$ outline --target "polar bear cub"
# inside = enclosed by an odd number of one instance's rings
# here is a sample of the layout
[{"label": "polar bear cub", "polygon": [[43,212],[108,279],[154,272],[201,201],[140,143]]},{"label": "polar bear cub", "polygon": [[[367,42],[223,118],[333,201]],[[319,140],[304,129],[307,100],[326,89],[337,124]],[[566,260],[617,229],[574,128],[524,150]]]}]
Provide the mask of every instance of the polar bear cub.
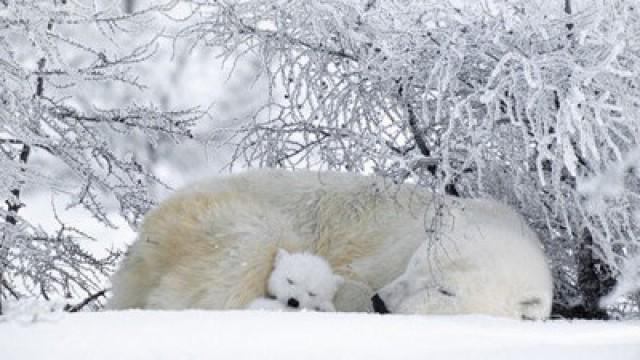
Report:
[{"label": "polar bear cub", "polygon": [[332,301],[338,288],[344,280],[341,276],[334,274],[328,262],[322,257],[307,252],[291,253],[279,248],[276,256],[273,270],[268,280],[267,288],[269,297],[262,297],[256,299],[248,305],[248,309],[276,310],[287,311],[303,310],[334,312],[335,308]]}]

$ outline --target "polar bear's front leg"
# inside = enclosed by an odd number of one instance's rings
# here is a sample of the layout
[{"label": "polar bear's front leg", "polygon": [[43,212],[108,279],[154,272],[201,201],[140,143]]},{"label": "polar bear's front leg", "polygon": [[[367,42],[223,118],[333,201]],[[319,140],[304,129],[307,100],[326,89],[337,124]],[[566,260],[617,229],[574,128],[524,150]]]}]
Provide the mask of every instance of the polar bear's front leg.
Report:
[{"label": "polar bear's front leg", "polygon": [[191,298],[193,297],[191,293],[193,289],[189,289],[184,282],[176,272],[171,272],[164,275],[157,286],[150,292],[146,302],[145,308],[151,309],[172,310],[179,310],[189,308]]},{"label": "polar bear's front leg", "polygon": [[154,285],[155,273],[145,261],[133,253],[126,256],[118,271],[111,277],[111,287],[112,295],[106,306],[106,310],[119,310],[141,308],[145,308],[147,298]]}]

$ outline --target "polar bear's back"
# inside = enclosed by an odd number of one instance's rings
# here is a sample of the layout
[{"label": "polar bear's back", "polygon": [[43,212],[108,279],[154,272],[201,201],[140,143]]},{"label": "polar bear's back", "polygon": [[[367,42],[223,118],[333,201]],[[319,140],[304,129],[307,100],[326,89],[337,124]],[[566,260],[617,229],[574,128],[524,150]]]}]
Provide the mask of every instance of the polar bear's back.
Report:
[{"label": "polar bear's back", "polygon": [[339,172],[320,172],[300,170],[296,171],[285,171],[277,169],[256,169],[228,176],[209,179],[199,182],[180,191],[176,196],[180,196],[184,193],[191,193],[195,192],[203,194],[237,193],[258,200],[262,200],[274,205],[283,204],[288,207],[297,201],[302,201],[305,208],[309,201],[317,197],[318,193],[326,194],[330,193],[339,194],[351,194],[356,195],[376,186],[383,187],[385,182],[377,177],[371,177]]},{"label": "polar bear's back", "polygon": [[[191,278],[209,279],[212,288],[223,288],[215,284],[223,283],[227,287],[231,286],[238,268],[231,264],[239,258],[234,253],[246,254],[241,263],[257,264],[260,269],[266,268],[277,247],[282,246],[292,251],[309,250],[327,258],[333,267],[354,280],[363,281],[374,279],[381,285],[401,270],[421,239],[414,235],[423,230],[403,231],[403,235],[395,235],[396,229],[405,227],[406,218],[398,208],[396,197],[403,192],[387,193],[387,184],[378,178],[331,172],[264,170],[253,170],[240,174],[210,179],[188,186],[169,197],[146,215],[137,240],[132,246],[120,269],[113,278],[114,297],[110,305],[114,308],[145,307],[150,292],[154,291],[171,277],[190,268],[200,271],[209,264],[211,274],[197,274]],[[369,267],[374,266],[381,273],[364,280],[352,271],[351,264],[357,262],[365,268],[356,269],[361,273],[370,273]],[[399,254],[388,256],[384,252],[389,241],[402,244]],[[380,260],[388,258],[391,269],[379,266]],[[415,218],[422,224],[422,210],[417,209]],[[264,234],[266,238],[261,242],[254,239]],[[192,279],[186,279],[174,282],[186,283]],[[260,282],[254,279],[250,283]]]}]

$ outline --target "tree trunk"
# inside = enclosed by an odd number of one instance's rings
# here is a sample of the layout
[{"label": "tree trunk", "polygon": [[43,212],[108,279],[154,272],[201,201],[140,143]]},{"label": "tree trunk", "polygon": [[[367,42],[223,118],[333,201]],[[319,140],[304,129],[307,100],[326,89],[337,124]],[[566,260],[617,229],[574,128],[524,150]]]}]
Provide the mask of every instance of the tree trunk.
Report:
[{"label": "tree trunk", "polygon": [[124,3],[124,12],[128,14],[134,13],[133,12],[135,8],[135,0],[125,0]]},{"label": "tree trunk", "polygon": [[[581,293],[582,301],[580,308],[584,311],[583,318],[592,319],[608,319],[608,315],[606,311],[600,308],[599,304],[600,298],[610,292],[616,283],[610,268],[606,263],[604,263],[596,253],[591,232],[586,228],[582,230],[580,246],[577,255],[577,268],[578,272],[577,281],[577,287]],[[564,10],[566,14],[572,15],[572,0],[564,0]],[[565,25],[568,31],[567,40],[572,41],[574,24],[569,22]]]},{"label": "tree trunk", "polygon": [[[12,189],[10,193],[14,196],[11,200],[7,200],[6,202],[8,210],[8,214],[5,219],[6,222],[12,225],[16,225],[17,221],[15,217],[20,208],[24,206],[20,200],[20,187],[16,185],[16,188]],[[25,164],[27,163],[30,153],[30,146],[26,145],[23,145],[19,155],[19,159],[20,163]],[[21,171],[25,171],[24,167]]]},{"label": "tree trunk", "polygon": [[[10,286],[5,277],[6,262],[8,261],[8,254],[9,250],[8,246],[2,246],[6,239],[6,234],[3,234],[0,244],[0,315],[3,315],[3,300],[5,291],[11,291]],[[6,200],[7,208],[7,214],[5,218],[6,223],[12,226],[17,225],[17,213],[24,205],[20,200],[21,184],[17,183],[15,188],[11,190],[12,198]],[[18,160],[21,164],[26,165],[28,161],[31,151],[31,147],[25,143],[22,147],[18,156]],[[44,79],[41,75],[36,78],[36,89],[35,96],[37,100],[44,95]],[[38,70],[43,71],[47,60],[43,57],[38,60]],[[53,22],[50,21],[47,26],[50,31],[53,26]],[[22,167],[21,171],[26,171],[26,168]]]},{"label": "tree trunk", "polygon": [[[412,105],[407,103],[406,107],[408,116],[408,123],[415,142],[422,155],[427,158],[431,158],[431,151],[426,143],[422,129],[420,127],[421,119],[418,118]],[[455,178],[452,182],[445,184],[444,190],[447,195],[458,197],[460,196],[455,185]],[[438,165],[434,164],[432,165],[427,165],[426,169],[432,176],[437,177],[439,173]]]},{"label": "tree trunk", "polygon": [[[570,307],[554,304],[553,314],[567,318],[602,319],[608,319],[608,315],[606,311],[600,308],[599,304],[600,298],[610,292],[616,283],[610,268],[597,254],[594,246],[592,233],[587,229],[583,228],[578,240],[580,242],[578,250],[576,254],[577,272],[576,286],[581,298],[581,303],[575,306]],[[572,0],[564,0],[564,12],[568,15],[572,14]],[[569,22],[565,25],[568,31],[567,40],[572,42],[573,36],[572,31],[574,24]],[[557,111],[561,107],[557,99],[556,103]]]},{"label": "tree trunk", "polygon": [[577,284],[582,296],[582,305],[585,311],[585,318],[598,319],[608,319],[608,313],[599,307],[600,298],[610,292],[617,282],[613,278],[609,266],[601,260],[596,254],[591,233],[586,229],[582,235],[582,242],[578,254],[578,273]]},{"label": "tree trunk", "polygon": [[[3,315],[3,300],[5,292],[4,289],[8,290],[9,284],[6,282],[4,274],[9,250],[8,246],[2,246],[6,239],[7,234],[3,234],[0,244],[0,315]],[[19,210],[23,205],[20,200],[20,186],[15,186],[17,187],[11,190],[12,198],[6,201],[8,212],[5,218],[6,223],[13,225],[17,224],[16,216]],[[24,164],[27,163],[30,153],[30,148],[27,144],[23,145],[19,155],[19,161]]]}]

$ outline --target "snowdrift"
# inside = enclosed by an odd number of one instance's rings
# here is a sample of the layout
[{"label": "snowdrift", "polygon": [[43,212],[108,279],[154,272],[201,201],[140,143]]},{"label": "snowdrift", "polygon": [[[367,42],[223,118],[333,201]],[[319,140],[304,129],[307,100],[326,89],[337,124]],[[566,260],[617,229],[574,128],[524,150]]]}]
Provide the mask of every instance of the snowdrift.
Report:
[{"label": "snowdrift", "polygon": [[212,311],[123,311],[117,312],[62,314],[32,322],[32,318],[6,318],[0,322],[0,357],[4,360],[39,359],[120,359],[150,360],[207,359],[276,359],[280,360],[343,359],[355,360],[390,359],[408,360],[413,359],[465,359],[525,359],[640,360],[640,322],[561,321],[527,322],[480,316],[414,316],[363,314],[314,313],[308,312],[292,313],[249,311],[216,312]]}]

